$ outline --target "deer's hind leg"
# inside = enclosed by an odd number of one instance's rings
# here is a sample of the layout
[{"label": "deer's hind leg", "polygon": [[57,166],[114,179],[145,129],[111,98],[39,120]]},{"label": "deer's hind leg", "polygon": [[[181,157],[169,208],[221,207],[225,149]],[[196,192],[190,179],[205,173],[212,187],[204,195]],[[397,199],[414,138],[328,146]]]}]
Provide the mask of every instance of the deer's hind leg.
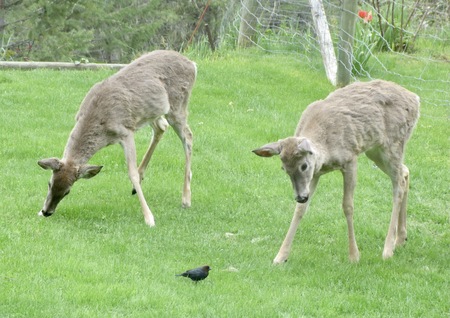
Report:
[{"label": "deer's hind leg", "polygon": [[185,154],[185,164],[184,183],[182,197],[182,208],[189,208],[191,205],[191,187],[190,187],[192,175],[191,167],[191,163],[193,140],[193,135],[188,125],[187,119],[188,117],[188,105],[193,83],[181,88],[182,93],[178,95],[176,94],[171,95],[170,110],[166,115],[168,123],[172,126],[182,143]]},{"label": "deer's hind leg", "polygon": [[186,117],[184,115],[179,117],[171,115],[172,116],[168,116],[169,123],[177,134],[182,143],[185,154],[185,165],[184,182],[182,198],[182,208],[189,208],[191,205],[191,185],[190,187],[192,177],[191,164],[192,153],[193,139],[193,135],[187,123]]},{"label": "deer's hind leg", "polygon": [[402,165],[402,171],[401,182],[405,184],[403,199],[401,203],[401,207],[398,222],[397,231],[397,235],[395,243],[395,247],[403,245],[407,239],[406,218],[407,220],[407,204],[409,189],[409,169],[404,165]]},{"label": "deer's hind leg", "polygon": [[[163,117],[159,117],[154,121],[150,124],[153,130],[153,133],[150,145],[145,154],[138,168],[139,175],[140,179],[140,182],[142,182],[146,170],[156,147],[161,139],[169,124],[168,124],[167,120]],[[135,189],[133,186],[132,195],[137,194]]]},{"label": "deer's hind leg", "polygon": [[393,189],[393,203],[391,219],[385,242],[383,253],[383,258],[386,259],[392,257],[394,252],[395,247],[404,244],[407,238],[406,221],[407,198],[409,189],[409,171],[407,167],[402,164],[403,156],[403,149],[391,149],[387,150],[381,149],[366,152],[366,155],[385,173],[391,178]]}]

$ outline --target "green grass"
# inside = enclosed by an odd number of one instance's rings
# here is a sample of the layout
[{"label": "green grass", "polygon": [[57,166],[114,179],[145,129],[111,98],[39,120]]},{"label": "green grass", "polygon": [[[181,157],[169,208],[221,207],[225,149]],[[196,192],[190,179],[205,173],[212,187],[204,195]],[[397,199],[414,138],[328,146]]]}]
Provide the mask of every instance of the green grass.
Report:
[{"label": "green grass", "polygon": [[[362,260],[357,264],[349,264],[347,257],[347,227],[341,208],[342,178],[338,171],[323,177],[308,213],[301,224],[288,262],[280,267],[271,265],[288,227],[294,207],[291,185],[277,158],[263,159],[251,154],[252,149],[292,134],[302,111],[310,102],[324,97],[334,89],[319,71],[312,71],[307,64],[282,55],[230,55],[198,59],[199,73],[191,101],[189,122],[194,134],[192,208],[184,210],[180,207],[184,160],[181,144],[171,129],[167,132],[155,153],[143,184],[147,200],[155,216],[157,226],[151,229],[145,226],[137,197],[132,196],[122,150],[119,146],[107,147],[93,157],[90,162],[104,165],[102,172],[93,179],[79,181],[51,218],[36,217],[44,201],[50,174],[36,164],[37,160],[52,156],[61,156],[81,100],[93,84],[110,75],[112,71],[26,71],[2,70],[0,74],[0,167],[2,172],[0,186],[0,317],[445,317],[450,315],[450,291],[449,146],[448,103],[436,106],[426,102],[434,98],[433,83],[409,83],[406,76],[402,86],[421,88],[422,116],[408,146],[406,163],[412,172],[408,214],[408,242],[389,261],[382,261],[381,254],[390,218],[391,202],[391,182],[365,158],[361,157],[355,200],[355,229]],[[173,275],[204,263],[214,268],[207,279],[197,284]],[[140,158],[148,145],[150,133],[147,127],[137,134],[136,140]],[[450,72],[449,64],[431,68],[430,78],[446,78]]]}]

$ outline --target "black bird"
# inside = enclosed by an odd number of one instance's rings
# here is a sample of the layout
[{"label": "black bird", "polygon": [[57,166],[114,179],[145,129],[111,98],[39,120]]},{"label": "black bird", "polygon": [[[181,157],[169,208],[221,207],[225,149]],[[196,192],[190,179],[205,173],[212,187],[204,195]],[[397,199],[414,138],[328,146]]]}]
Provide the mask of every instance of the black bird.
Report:
[{"label": "black bird", "polygon": [[187,277],[196,282],[205,279],[208,275],[210,270],[211,270],[210,266],[206,265],[205,266],[199,267],[194,269],[188,270],[183,273],[177,275],[175,276],[180,276]]}]

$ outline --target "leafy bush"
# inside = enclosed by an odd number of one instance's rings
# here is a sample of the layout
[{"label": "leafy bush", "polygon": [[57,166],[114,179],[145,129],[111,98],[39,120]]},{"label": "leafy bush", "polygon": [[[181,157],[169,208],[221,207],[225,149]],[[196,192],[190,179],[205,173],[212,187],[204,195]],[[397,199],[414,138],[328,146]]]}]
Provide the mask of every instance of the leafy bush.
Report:
[{"label": "leafy bush", "polygon": [[372,19],[372,13],[370,12],[360,10],[359,15],[360,19],[356,22],[355,33],[355,39],[353,49],[353,59],[352,61],[353,65],[352,69],[353,75],[358,76],[363,76],[367,74],[367,65],[369,60],[373,53],[373,51],[377,45],[379,40],[373,27],[371,23]]},{"label": "leafy bush", "polygon": [[[0,6],[4,10],[4,18],[0,20],[0,33],[15,35],[8,40],[8,45],[2,44],[1,58],[20,60],[43,60],[52,61],[75,60],[86,58],[93,61],[114,62],[127,62],[144,52],[156,49],[167,49],[180,50],[184,48],[194,29],[204,9],[204,4],[189,0],[145,1],[126,0],[109,1],[70,0],[64,1],[30,0],[7,2]],[[214,38],[218,37],[222,12],[227,1],[219,0],[212,2],[202,22],[208,23]],[[12,54],[6,55],[7,50]]]},{"label": "leafy bush", "polygon": [[380,39],[377,48],[380,51],[413,52],[414,44],[419,34],[429,23],[431,16],[431,7],[424,1],[418,0],[413,3],[409,1],[402,1],[401,5],[393,1],[381,2],[380,0],[372,0],[372,6],[377,14],[374,18],[375,27],[378,31]]}]

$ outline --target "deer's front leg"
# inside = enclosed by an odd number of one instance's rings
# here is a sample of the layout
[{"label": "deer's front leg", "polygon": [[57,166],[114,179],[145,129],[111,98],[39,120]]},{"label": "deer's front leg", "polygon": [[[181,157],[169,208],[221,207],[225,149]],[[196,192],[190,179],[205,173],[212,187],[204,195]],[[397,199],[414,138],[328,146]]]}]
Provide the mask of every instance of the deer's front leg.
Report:
[{"label": "deer's front leg", "polygon": [[131,131],[121,142],[125,155],[127,163],[129,177],[138,196],[146,224],[150,226],[155,226],[154,218],[149,207],[148,206],[143,193],[140,182],[140,176],[137,168],[136,161],[136,152],[133,133],[132,135]]},{"label": "deer's front leg", "polygon": [[342,170],[343,177],[344,181],[344,190],[343,201],[342,205],[347,222],[348,229],[349,251],[349,260],[352,262],[359,262],[360,255],[356,241],[355,237],[353,221],[354,207],[353,199],[356,182],[357,166],[356,157],[352,162],[348,163]]},{"label": "deer's front leg", "polygon": [[290,253],[291,248],[293,240],[300,222],[308,207],[311,200],[319,179],[317,178],[313,178],[310,184],[310,193],[308,201],[305,203],[297,203],[296,206],[293,217],[291,221],[290,226],[283,242],[280,248],[278,253],[273,261],[273,264],[278,264],[286,262]]}]

